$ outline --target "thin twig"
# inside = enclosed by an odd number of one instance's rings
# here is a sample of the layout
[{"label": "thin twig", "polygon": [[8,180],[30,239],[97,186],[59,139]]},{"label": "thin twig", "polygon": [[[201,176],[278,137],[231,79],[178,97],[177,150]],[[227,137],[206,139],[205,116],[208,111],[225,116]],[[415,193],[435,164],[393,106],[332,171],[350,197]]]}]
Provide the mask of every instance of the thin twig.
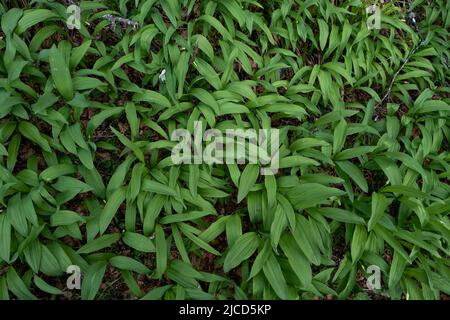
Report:
[{"label": "thin twig", "polygon": [[124,26],[132,26],[133,29],[136,30],[139,28],[139,23],[133,20],[128,19],[117,16],[115,16],[110,14],[106,14],[101,17],[111,22],[112,29],[114,32],[116,24],[121,24]]},{"label": "thin twig", "polygon": [[[375,111],[379,107],[390,97],[393,85],[401,71],[402,71],[411,58],[417,51],[419,49],[426,43],[422,35],[422,33],[417,23],[416,19],[416,15],[414,11],[412,11],[412,5],[410,1],[408,1],[409,3],[408,17],[418,34],[420,39],[420,43],[412,49],[398,70],[396,71],[391,80],[387,91],[379,103],[375,107]],[[375,121],[379,118],[376,114]]]},{"label": "thin twig", "polygon": [[414,48],[410,52],[408,56],[400,67],[396,72],[391,80],[389,87],[386,93],[378,104],[377,106],[381,105],[386,99],[390,96],[393,85],[395,81],[399,74],[410,60],[411,58],[419,48],[423,46],[423,40],[419,45]]},{"label": "thin twig", "polygon": [[[111,22],[112,31],[115,31],[116,24],[121,24],[124,26],[132,26],[133,29],[136,30],[139,28],[139,23],[136,21],[130,19],[124,18],[110,14],[106,14],[101,17]],[[79,6],[80,5],[76,4],[74,0],[63,0],[63,1],[67,6],[71,5],[75,5]]]}]

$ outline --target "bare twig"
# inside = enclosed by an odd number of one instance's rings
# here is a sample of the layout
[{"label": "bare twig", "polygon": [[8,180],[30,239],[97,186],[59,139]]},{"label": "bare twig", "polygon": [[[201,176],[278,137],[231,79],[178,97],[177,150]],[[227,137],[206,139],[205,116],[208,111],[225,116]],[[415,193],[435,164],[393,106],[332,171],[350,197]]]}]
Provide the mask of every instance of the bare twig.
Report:
[{"label": "bare twig", "polygon": [[386,93],[378,104],[377,106],[381,105],[386,99],[390,96],[393,85],[396,79],[400,73],[406,65],[410,60],[411,58],[419,48],[423,46],[423,40],[419,45],[412,49],[409,54],[407,58],[405,59],[403,63],[400,67],[396,72],[392,78],[388,89]]},{"label": "bare twig", "polygon": [[[133,29],[136,30],[139,28],[139,23],[133,20],[116,16],[110,14],[106,14],[101,17],[111,22],[111,27],[114,32],[117,24],[121,24],[123,26],[132,26]],[[62,0],[63,2],[66,6],[73,5],[77,5],[74,0]]]},{"label": "bare twig", "polygon": [[115,29],[116,24],[121,24],[124,26],[132,26],[133,29],[136,30],[139,28],[139,23],[133,20],[128,19],[116,16],[110,14],[106,14],[101,17],[111,22],[111,25],[113,32]]},{"label": "bare twig", "polygon": [[[390,97],[393,85],[401,71],[402,71],[411,58],[425,43],[425,41],[423,37],[420,29],[416,20],[416,15],[414,11],[412,11],[412,5],[410,1],[409,2],[408,17],[411,24],[417,32],[421,41],[418,45],[413,48],[412,49],[397,71],[394,74],[390,82],[388,89],[383,97],[380,101],[375,107],[375,111],[377,109]],[[375,121],[379,118],[376,114]]]}]

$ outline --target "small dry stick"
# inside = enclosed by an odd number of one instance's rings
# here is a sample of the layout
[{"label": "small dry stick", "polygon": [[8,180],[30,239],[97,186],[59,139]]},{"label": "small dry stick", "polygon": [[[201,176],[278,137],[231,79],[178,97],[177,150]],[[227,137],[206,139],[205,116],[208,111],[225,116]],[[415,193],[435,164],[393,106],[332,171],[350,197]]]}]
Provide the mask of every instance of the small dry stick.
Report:
[{"label": "small dry stick", "polygon": [[[115,31],[116,24],[121,24],[124,26],[132,26],[133,29],[136,30],[139,28],[139,23],[133,20],[132,20],[109,14],[106,14],[101,17],[111,22],[111,26],[113,31]],[[78,5],[73,1],[75,0],[63,0],[63,2],[67,5]]]},{"label": "small dry stick", "polygon": [[[416,20],[416,14],[412,10],[410,0],[409,2],[410,8],[408,16],[411,22],[411,23],[418,33],[421,40],[421,41],[417,46],[413,48],[398,70],[396,71],[391,80],[387,91],[383,97],[380,101],[375,107],[375,110],[381,106],[385,100],[389,98],[391,94],[392,88],[395,81],[400,73],[404,68],[411,58],[417,51],[419,49],[425,44],[425,41],[422,36],[421,30],[420,30]],[[379,116],[375,116],[375,121],[377,121]]]},{"label": "small dry stick", "polygon": [[423,40],[421,43],[412,50],[411,51],[408,56],[400,67],[396,72],[391,80],[389,87],[386,93],[378,104],[377,106],[381,105],[390,95],[391,93],[392,87],[395,81],[399,74],[403,69],[418,49],[424,45]]},{"label": "small dry stick", "polygon": [[114,32],[116,24],[121,24],[124,26],[132,26],[133,29],[136,30],[139,28],[139,23],[135,21],[128,19],[116,16],[114,16],[110,14],[106,14],[101,17],[111,22],[112,29]]}]

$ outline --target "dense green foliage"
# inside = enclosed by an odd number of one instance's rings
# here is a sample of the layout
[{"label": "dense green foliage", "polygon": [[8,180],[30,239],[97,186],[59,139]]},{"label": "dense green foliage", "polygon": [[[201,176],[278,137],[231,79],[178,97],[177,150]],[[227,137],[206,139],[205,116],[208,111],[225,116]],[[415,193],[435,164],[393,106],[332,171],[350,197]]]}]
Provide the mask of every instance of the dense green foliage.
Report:
[{"label": "dense green foliage", "polygon": [[[383,297],[393,299],[437,299],[450,294],[449,243],[450,181],[450,93],[449,50],[450,2],[445,0],[391,1],[381,6],[381,29],[368,30],[366,8],[372,1],[308,0],[119,0],[81,1],[81,30],[69,29],[67,6],[78,1],[0,0],[0,299],[70,298],[75,299],[135,298],[156,299],[363,299]],[[185,128],[193,132],[194,121],[203,121],[203,129],[245,129],[276,128],[280,130],[280,171],[275,175],[258,175],[258,164],[173,164],[170,155],[176,143],[169,138],[175,129]],[[66,289],[67,266],[78,265],[83,275],[81,291]],[[381,290],[367,290],[368,267],[374,265],[381,269]],[[111,26],[112,17],[129,18],[130,26],[117,19]]]}]

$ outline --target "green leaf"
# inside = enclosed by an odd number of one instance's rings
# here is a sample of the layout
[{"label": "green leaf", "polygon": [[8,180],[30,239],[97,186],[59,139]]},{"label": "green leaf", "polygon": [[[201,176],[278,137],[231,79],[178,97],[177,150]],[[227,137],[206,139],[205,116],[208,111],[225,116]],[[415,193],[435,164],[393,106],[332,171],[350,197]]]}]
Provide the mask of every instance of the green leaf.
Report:
[{"label": "green leaf", "polygon": [[22,17],[18,22],[16,31],[19,35],[20,34],[24,32],[33,26],[41,22],[52,19],[58,18],[58,15],[54,12],[50,10],[46,9],[32,9],[25,11],[25,12]]},{"label": "green leaf", "polygon": [[24,237],[28,236],[29,228],[27,221],[27,212],[23,209],[23,205],[22,198],[20,194],[21,193],[17,193],[9,199],[7,209],[7,217],[10,224]]},{"label": "green leaf", "polygon": [[214,97],[208,92],[205,90],[201,88],[195,88],[191,90],[190,94],[192,95],[211,108],[216,114],[220,113],[218,104]]},{"label": "green leaf", "polygon": [[249,278],[253,278],[254,277],[262,270],[264,265],[268,258],[271,251],[271,246],[270,241],[266,239],[266,240],[263,247],[259,252],[252,266],[251,271]]},{"label": "green leaf", "polygon": [[424,179],[427,179],[427,173],[417,160],[406,154],[399,152],[386,152],[386,156],[401,161],[403,164],[419,173],[423,176]]},{"label": "green leaf", "polygon": [[329,29],[328,25],[323,19],[319,19],[318,21],[319,27],[320,48],[322,50],[324,50],[328,37],[329,33]]},{"label": "green leaf", "polygon": [[170,196],[177,197],[177,192],[173,189],[168,186],[165,185],[154,180],[146,179],[143,182],[142,186],[142,190],[149,192],[157,193],[158,194]]},{"label": "green leaf", "polygon": [[139,101],[150,102],[148,103],[159,105],[165,108],[170,108],[173,106],[172,105],[168,99],[164,96],[157,92],[149,90],[145,90],[141,93],[137,94],[133,97],[133,101],[135,102]]},{"label": "green leaf", "polygon": [[114,256],[116,257],[112,257],[109,261],[112,266],[116,268],[124,270],[128,270],[136,272],[140,274],[146,274],[150,273],[150,269],[140,262],[132,258],[124,256]]},{"label": "green leaf", "polygon": [[224,39],[228,41],[232,41],[232,38],[230,34],[227,30],[217,19],[213,17],[208,15],[204,15],[197,19],[199,20],[203,20],[204,21],[213,27],[221,34]]},{"label": "green leaf", "polygon": [[286,300],[288,297],[288,291],[287,284],[280,266],[274,254],[271,252],[263,268],[263,272],[271,286],[275,292],[281,299]]},{"label": "green leaf", "polygon": [[341,160],[345,160],[358,157],[365,154],[372,152],[377,147],[373,146],[359,146],[361,147],[356,147],[344,150],[335,155],[334,160],[338,161]]},{"label": "green leaf", "polygon": [[71,225],[74,223],[80,222],[84,222],[85,220],[84,218],[77,213],[72,211],[66,210],[60,210],[54,214],[50,217],[50,221],[52,226],[56,226]]},{"label": "green leaf", "polygon": [[125,104],[125,110],[127,119],[130,126],[130,129],[132,137],[136,137],[139,133],[139,119],[137,115],[135,103],[129,102]]},{"label": "green leaf", "polygon": [[352,163],[349,161],[336,161],[336,163],[340,169],[342,169],[364,192],[368,192],[368,185],[366,180],[364,176],[357,166]]},{"label": "green leaf", "polygon": [[7,262],[9,262],[11,249],[11,226],[5,214],[0,214],[0,258]]},{"label": "green leaf", "polygon": [[243,261],[247,259],[255,252],[259,245],[259,239],[258,235],[254,232],[248,232],[239,237],[240,238],[236,241],[227,254],[224,261],[224,271],[227,272],[236,267]]},{"label": "green leaf", "polygon": [[6,35],[10,35],[14,30],[19,20],[22,16],[23,14],[23,10],[19,8],[17,8],[11,7],[10,10],[6,11],[3,15],[1,21],[1,27],[3,31]]},{"label": "green leaf", "polygon": [[287,219],[285,214],[284,213],[281,205],[278,205],[276,209],[274,214],[275,216],[271,225],[270,231],[270,235],[272,247],[275,252],[277,252],[278,243],[283,232],[287,226]]},{"label": "green leaf", "polygon": [[127,270],[121,270],[121,274],[124,281],[130,290],[132,294],[136,297],[142,297],[144,294],[138,284],[132,273],[133,272],[131,272]]},{"label": "green leaf", "polygon": [[184,224],[179,224],[180,228],[186,237],[190,239],[192,242],[206,251],[215,255],[219,256],[222,254],[219,252],[210,245],[187,230]]},{"label": "green leaf", "polygon": [[338,197],[346,193],[340,189],[328,187],[318,183],[303,183],[297,185],[293,188],[286,194],[288,198],[292,204],[296,209],[300,210],[317,206],[319,204],[327,202],[330,197]]},{"label": "green leaf", "polygon": [[105,261],[94,262],[84,273],[82,269],[84,275],[83,278],[81,290],[81,299],[86,300],[93,300],[96,296],[101,284],[106,270],[107,264]]},{"label": "green leaf", "polygon": [[430,195],[426,194],[415,188],[409,186],[401,185],[393,185],[389,186],[386,186],[379,190],[379,191],[384,193],[389,192],[398,193],[407,196],[412,197],[416,197],[420,199],[425,199],[430,198]]},{"label": "green leaf", "polygon": [[396,251],[409,263],[412,263],[411,259],[406,252],[399,242],[395,239],[391,232],[380,225],[376,225],[374,229],[375,233],[379,235]]},{"label": "green leaf", "polygon": [[122,188],[119,188],[110,196],[105,206],[100,214],[99,221],[99,230],[102,235],[106,230],[117,212],[118,209],[125,199],[126,195],[126,189]]},{"label": "green leaf", "polygon": [[357,262],[364,252],[365,244],[366,246],[367,236],[367,232],[364,226],[360,225],[356,225],[354,229],[353,236],[351,242],[351,254],[353,263]]},{"label": "green leaf", "polygon": [[41,290],[47,293],[54,295],[63,295],[64,293],[59,289],[52,286],[47,283],[42,279],[36,275],[34,277],[34,284]]},{"label": "green leaf", "polygon": [[86,254],[98,251],[105,248],[109,247],[114,243],[115,243],[120,239],[121,235],[120,233],[113,233],[115,234],[111,234],[103,235],[98,238],[94,240],[89,241],[84,245],[78,249],[77,253],[80,254]]},{"label": "green leaf", "polygon": [[72,51],[69,64],[71,69],[73,69],[80,63],[90,47],[92,42],[92,40],[88,40],[84,42],[79,46],[74,48],[73,47]]},{"label": "green leaf", "polygon": [[394,288],[400,281],[402,277],[404,271],[407,264],[407,261],[396,251],[394,251],[392,262],[389,273],[389,282],[388,284],[389,288]]},{"label": "green leaf", "polygon": [[167,264],[168,258],[167,253],[168,247],[167,240],[166,242],[164,231],[160,225],[158,224],[155,228],[156,250],[156,274],[157,278],[161,278],[165,272],[167,268]]},{"label": "green leaf", "polygon": [[305,287],[311,284],[312,278],[312,272],[309,261],[304,255],[298,246],[293,237],[285,233],[280,240],[280,246],[283,251],[287,257],[288,261],[294,272]]},{"label": "green leaf", "polygon": [[21,134],[27,138],[28,139],[39,145],[44,151],[51,152],[51,150],[50,146],[48,142],[40,133],[37,127],[33,125],[33,124],[29,122],[21,121],[19,124],[18,128]]},{"label": "green leaf", "polygon": [[131,247],[136,250],[143,252],[155,252],[156,250],[154,243],[149,238],[137,233],[127,231],[123,236],[122,241],[127,245]]},{"label": "green leaf", "polygon": [[49,60],[51,73],[54,85],[61,95],[63,96],[65,100],[69,101],[73,99],[74,95],[73,85],[71,75],[69,69],[68,64],[65,60],[64,56],[60,49],[55,46],[54,45],[50,51]]},{"label": "green leaf", "polygon": [[167,197],[162,195],[156,194],[152,199],[152,205],[148,206],[146,211],[145,214],[143,226],[144,235],[148,236],[149,235],[154,231],[156,220],[161,211],[163,206],[167,201]]},{"label": "green leaf", "polygon": [[345,119],[341,119],[341,120],[335,128],[334,130],[333,143],[333,152],[334,154],[340,151],[342,148],[345,142],[346,135],[347,123]]},{"label": "green leaf", "polygon": [[69,175],[74,173],[77,171],[75,166],[67,164],[60,164],[49,167],[40,173],[40,178],[47,182],[55,179],[61,176],[65,175]]},{"label": "green leaf", "polygon": [[137,144],[131,141],[125,136],[121,133],[112,127],[110,127],[112,131],[118,138],[121,143],[127,147],[132,150],[136,157],[142,162],[144,162],[145,161],[143,152],[142,151],[137,145]]},{"label": "green leaf", "polygon": [[193,211],[193,212],[178,214],[174,214],[163,217],[160,221],[161,224],[169,224],[187,221],[196,220],[208,215],[212,215],[212,213],[211,212],[203,211]]},{"label": "green leaf", "polygon": [[328,207],[324,207],[320,208],[313,208],[307,209],[307,211],[314,214],[318,214],[340,222],[356,224],[365,224],[365,222],[363,218],[352,212],[343,209]]},{"label": "green leaf", "polygon": [[255,164],[248,164],[245,168],[240,177],[239,182],[237,201],[239,203],[246,197],[248,193],[255,184],[259,174],[259,166]]},{"label": "green leaf", "polygon": [[18,275],[15,270],[12,266],[10,266],[7,273],[6,277],[8,286],[8,288],[18,299],[23,300],[37,300],[37,297],[33,295],[23,281]]},{"label": "green leaf", "polygon": [[154,288],[151,290],[140,299],[142,300],[156,300],[161,299],[166,292],[171,288],[174,286],[172,285],[164,285],[166,286],[158,287]]},{"label": "green leaf", "polygon": [[371,231],[382,217],[388,205],[387,199],[386,198],[383,194],[374,192],[372,194],[372,205],[371,216],[368,223],[368,230]]},{"label": "green leaf", "polygon": [[320,163],[313,159],[298,155],[294,155],[296,156],[290,156],[282,158],[279,163],[279,168],[283,169],[284,168],[293,168],[303,166],[311,166],[311,165],[315,166],[319,166],[321,164]]}]

